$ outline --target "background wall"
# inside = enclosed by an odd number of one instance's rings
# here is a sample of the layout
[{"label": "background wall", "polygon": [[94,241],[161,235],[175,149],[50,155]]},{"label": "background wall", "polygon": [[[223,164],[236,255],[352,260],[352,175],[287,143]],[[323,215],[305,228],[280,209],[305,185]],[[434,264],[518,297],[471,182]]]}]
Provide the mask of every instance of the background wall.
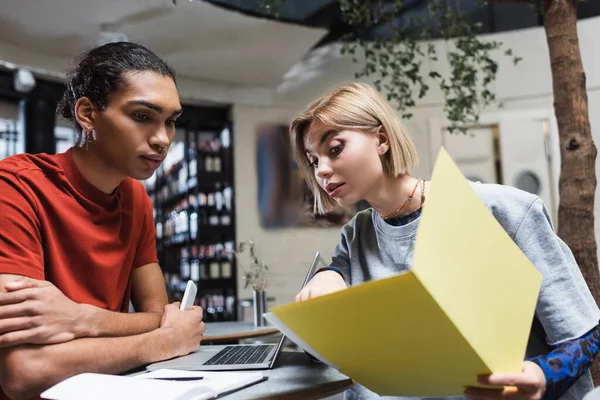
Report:
[{"label": "background wall", "polygon": [[[324,229],[320,228],[295,228],[276,230],[265,230],[260,225],[258,209],[258,199],[256,159],[256,126],[264,122],[289,123],[295,114],[293,109],[280,109],[262,106],[235,105],[233,111],[235,139],[235,177],[237,220],[237,241],[255,240],[258,245],[258,251],[272,272],[268,290],[268,296],[275,296],[277,305],[293,300],[301,285],[316,251],[319,251],[328,262],[340,236],[339,228]],[[241,277],[238,283],[241,297],[252,298],[251,289],[244,290],[240,271],[237,275]],[[251,317],[251,312],[247,312],[245,317]]]}]

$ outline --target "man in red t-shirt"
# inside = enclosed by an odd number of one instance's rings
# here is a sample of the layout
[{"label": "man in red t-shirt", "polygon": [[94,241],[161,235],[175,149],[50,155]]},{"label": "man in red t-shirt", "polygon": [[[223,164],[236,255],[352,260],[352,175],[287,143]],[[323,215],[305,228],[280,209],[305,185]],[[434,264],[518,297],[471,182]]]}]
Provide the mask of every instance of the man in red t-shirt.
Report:
[{"label": "man in red t-shirt", "polygon": [[[143,185],[135,180],[149,178],[164,158],[175,133],[174,120],[182,112],[172,70],[151,51],[133,43],[113,43],[92,50],[85,55],[71,76],[60,108],[61,114],[82,128],[78,146],[58,155],[18,155],[0,161],[0,348],[0,398],[31,398],[64,379],[81,372],[120,373],[142,365],[186,354],[197,348],[204,332],[201,308],[181,312],[176,304],[168,305],[163,276],[157,260],[152,205]],[[128,314],[130,299],[137,312]]]}]

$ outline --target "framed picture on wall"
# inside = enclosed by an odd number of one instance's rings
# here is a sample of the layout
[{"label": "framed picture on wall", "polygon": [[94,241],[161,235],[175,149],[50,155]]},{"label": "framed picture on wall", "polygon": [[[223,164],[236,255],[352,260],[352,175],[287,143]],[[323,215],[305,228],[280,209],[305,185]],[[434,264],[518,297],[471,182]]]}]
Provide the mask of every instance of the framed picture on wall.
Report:
[{"label": "framed picture on wall", "polygon": [[272,123],[265,123],[257,126],[256,133],[256,159],[258,183],[258,203],[261,226],[265,228],[306,227],[323,227],[340,226],[350,221],[357,211],[369,205],[360,204],[354,207],[340,207],[325,214],[314,214],[314,197],[293,157],[289,134],[289,129],[287,125]]}]

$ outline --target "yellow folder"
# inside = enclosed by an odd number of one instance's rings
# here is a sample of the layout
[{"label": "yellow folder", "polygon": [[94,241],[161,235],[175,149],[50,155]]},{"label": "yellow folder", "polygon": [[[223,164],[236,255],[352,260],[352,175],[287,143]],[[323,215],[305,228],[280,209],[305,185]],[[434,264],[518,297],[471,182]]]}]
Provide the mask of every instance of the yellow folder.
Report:
[{"label": "yellow folder", "polygon": [[310,353],[380,395],[411,396],[440,396],[461,395],[467,386],[477,386],[477,374],[500,372],[519,372],[524,358],[541,282],[541,275],[516,245],[477,196],[447,153],[442,149],[435,164],[427,200],[418,227],[413,266],[410,271],[382,280],[372,281],[324,296],[272,308],[264,317],[285,334]]}]

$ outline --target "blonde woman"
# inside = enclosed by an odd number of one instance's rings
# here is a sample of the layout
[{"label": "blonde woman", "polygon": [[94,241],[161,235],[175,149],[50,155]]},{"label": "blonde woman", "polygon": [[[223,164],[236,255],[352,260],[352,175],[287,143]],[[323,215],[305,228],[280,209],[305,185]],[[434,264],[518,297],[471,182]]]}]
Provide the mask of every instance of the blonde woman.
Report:
[{"label": "blonde woman", "polygon": [[[335,249],[331,265],[320,270],[295,299],[299,301],[333,292],[371,280],[381,279],[404,271],[411,267],[415,236],[422,208],[426,206],[428,182],[408,174],[418,161],[414,145],[394,110],[373,87],[360,83],[350,83],[335,89],[312,103],[291,125],[291,139],[296,159],[314,194],[316,212],[324,212],[337,205],[348,206],[365,199],[372,207],[359,213],[342,228],[340,244]],[[536,311],[536,315],[522,372],[518,374],[495,374],[478,377],[482,385],[515,386],[517,391],[468,388],[465,393],[466,398],[491,399],[581,399],[593,386],[588,369],[598,351],[600,313],[568,247],[554,233],[548,213],[539,197],[507,186],[473,183],[473,189],[514,241],[544,276]],[[347,399],[370,399],[380,397],[359,385],[345,394]]]}]

